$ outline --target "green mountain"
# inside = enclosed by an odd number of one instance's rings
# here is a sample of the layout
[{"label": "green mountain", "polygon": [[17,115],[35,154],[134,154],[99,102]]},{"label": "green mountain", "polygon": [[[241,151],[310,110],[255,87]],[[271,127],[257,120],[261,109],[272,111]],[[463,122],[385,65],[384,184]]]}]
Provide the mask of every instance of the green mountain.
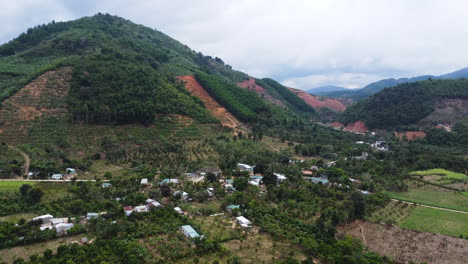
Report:
[{"label": "green mountain", "polygon": [[432,80],[401,84],[396,87],[391,88],[387,88],[373,95],[350,106],[340,117],[342,122],[346,124],[352,123],[361,120],[371,129],[387,129],[400,128],[412,125],[426,125],[433,126],[440,123],[449,124],[453,124],[468,114],[468,80],[462,79],[456,80]]}]

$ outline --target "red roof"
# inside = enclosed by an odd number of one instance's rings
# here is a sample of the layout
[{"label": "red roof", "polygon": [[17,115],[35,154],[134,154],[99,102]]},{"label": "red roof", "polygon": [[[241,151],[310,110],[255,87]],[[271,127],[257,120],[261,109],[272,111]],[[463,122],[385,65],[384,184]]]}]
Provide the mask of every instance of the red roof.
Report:
[{"label": "red roof", "polygon": [[133,207],[131,206],[125,206],[123,207],[124,211],[132,211],[133,209]]}]

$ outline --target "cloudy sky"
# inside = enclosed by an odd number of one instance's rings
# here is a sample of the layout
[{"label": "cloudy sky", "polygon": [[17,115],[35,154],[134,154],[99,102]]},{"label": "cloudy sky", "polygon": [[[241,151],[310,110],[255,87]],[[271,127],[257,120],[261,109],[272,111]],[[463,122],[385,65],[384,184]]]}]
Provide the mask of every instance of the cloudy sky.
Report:
[{"label": "cloudy sky", "polygon": [[256,77],[271,77],[289,86],[304,89],[325,85],[339,85],[354,89],[384,78],[399,77],[409,77],[425,74],[443,74],[468,66],[468,1],[464,0],[255,0],[35,0],[1,0],[0,19],[0,42],[5,43],[30,27],[52,21],[66,21],[101,12],[120,16],[149,27],[157,29],[207,55],[218,56],[235,68],[246,72]]}]

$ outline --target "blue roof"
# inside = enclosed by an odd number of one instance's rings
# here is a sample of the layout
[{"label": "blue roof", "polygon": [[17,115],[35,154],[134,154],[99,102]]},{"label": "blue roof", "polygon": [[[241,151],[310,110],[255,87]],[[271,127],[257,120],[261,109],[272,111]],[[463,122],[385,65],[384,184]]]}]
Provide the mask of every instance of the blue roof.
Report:
[{"label": "blue roof", "polygon": [[261,179],[264,177],[260,176],[252,175],[254,176],[250,176],[250,179]]},{"label": "blue roof", "polygon": [[318,183],[321,182],[323,184],[328,184],[329,182],[329,180],[327,179],[315,177],[307,177],[308,180],[314,183]]},{"label": "blue roof", "polygon": [[231,179],[227,179],[226,182],[230,184],[233,184],[234,181]]},{"label": "blue roof", "polygon": [[226,207],[228,208],[226,209],[232,209],[230,210],[235,209],[239,209],[240,207],[240,205],[230,205]]},{"label": "blue roof", "polygon": [[190,237],[191,238],[196,238],[200,236],[190,225],[185,225],[181,227]]}]

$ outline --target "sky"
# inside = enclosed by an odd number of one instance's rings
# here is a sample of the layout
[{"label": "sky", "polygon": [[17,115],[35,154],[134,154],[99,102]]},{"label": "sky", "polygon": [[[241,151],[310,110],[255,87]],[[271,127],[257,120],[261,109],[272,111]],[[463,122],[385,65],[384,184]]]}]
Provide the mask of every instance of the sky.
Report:
[{"label": "sky", "polygon": [[34,26],[52,21],[68,21],[100,12],[120,16],[142,25],[157,29],[204,54],[219,57],[235,69],[243,71],[255,77],[270,77],[288,86],[306,90],[311,88],[328,85],[336,85],[351,88],[360,88],[372,82],[387,78],[411,77],[426,74],[438,75],[454,71],[468,66],[468,1],[464,0],[254,0],[132,0],[0,0],[0,43],[5,43]]}]

